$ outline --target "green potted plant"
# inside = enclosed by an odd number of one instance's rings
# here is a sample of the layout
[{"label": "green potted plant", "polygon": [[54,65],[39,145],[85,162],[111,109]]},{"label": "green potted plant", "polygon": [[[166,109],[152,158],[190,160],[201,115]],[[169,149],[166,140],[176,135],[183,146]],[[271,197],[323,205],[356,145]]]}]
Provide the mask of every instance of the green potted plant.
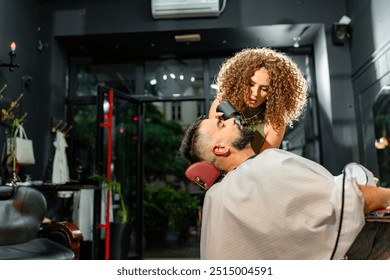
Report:
[{"label": "green potted plant", "polygon": [[[17,129],[19,125],[22,125],[28,113],[24,113],[21,117],[16,116],[12,111],[14,108],[18,107],[21,98],[23,95],[22,93],[17,100],[11,103],[11,104],[7,111],[6,109],[2,109],[1,114],[1,121],[8,125],[8,129],[6,133],[6,138],[7,152],[5,161],[7,170],[10,174],[8,174],[10,178],[6,178],[6,180],[13,184],[20,180],[17,173],[19,168],[15,153],[15,148],[13,138]],[[10,170],[7,169],[10,167]]]},{"label": "green potted plant", "polygon": [[129,222],[126,204],[123,196],[121,184],[116,181],[107,182],[107,189],[110,190],[113,194],[118,196],[119,200],[119,209],[117,212],[119,220],[120,221],[116,222],[110,223],[110,259],[114,259],[118,260],[122,259],[126,259],[130,248],[130,240],[131,232],[132,228]]},{"label": "green potted plant", "polygon": [[107,189],[111,191],[113,194],[118,196],[119,200],[119,205],[120,207],[118,213],[119,220],[121,224],[125,224],[128,223],[128,218],[127,209],[123,195],[122,190],[121,184],[119,182],[115,181],[110,181],[106,183]]},{"label": "green potted plant", "polygon": [[119,205],[119,209],[114,217],[114,222],[110,222],[110,259],[127,259],[127,255],[130,247],[130,236],[132,228],[129,222],[127,207],[125,200],[123,196],[122,187],[120,182],[114,180],[108,181],[105,176],[94,174],[89,177],[90,180],[97,182],[106,189],[106,191],[110,190],[111,194],[118,197]]},{"label": "green potted plant", "polygon": [[183,190],[174,188],[168,185],[167,184],[159,187],[147,184],[145,188],[144,209],[144,232],[147,246],[154,247],[164,247],[165,245],[167,234],[176,235],[178,244],[185,242],[188,237],[188,230],[192,220],[196,218],[199,205],[198,199],[187,192]]},{"label": "green potted plant", "polygon": [[100,175],[96,174],[92,174],[94,175],[89,176],[89,179],[94,182],[95,182],[101,186],[102,186],[107,189],[105,190],[110,190],[111,193],[119,198],[119,205],[120,207],[118,212],[119,222],[120,224],[124,224],[128,223],[128,218],[127,207],[123,196],[121,183],[115,180],[108,181],[105,176]]}]

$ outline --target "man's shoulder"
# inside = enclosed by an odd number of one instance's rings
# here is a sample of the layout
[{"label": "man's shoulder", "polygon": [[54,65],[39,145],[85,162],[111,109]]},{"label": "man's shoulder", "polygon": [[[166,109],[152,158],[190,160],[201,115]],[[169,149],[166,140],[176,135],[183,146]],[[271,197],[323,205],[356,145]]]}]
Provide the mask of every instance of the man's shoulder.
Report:
[{"label": "man's shoulder", "polygon": [[333,176],[327,169],[320,164],[312,160],[291,152],[284,150],[275,148],[271,148],[264,151],[255,158],[259,158],[256,163],[258,166],[262,165],[269,169],[275,168],[279,168],[279,170],[286,169],[286,171],[299,170],[305,173],[309,172],[313,172],[329,178]]},{"label": "man's shoulder", "polygon": [[244,165],[250,167],[248,168],[255,167],[256,165],[256,170],[260,168],[264,170],[271,169],[279,166],[283,164],[283,162],[290,161],[294,159],[295,159],[299,160],[301,157],[297,155],[287,151],[275,148],[270,148],[265,150],[251,159],[246,161]]},{"label": "man's shoulder", "polygon": [[270,148],[265,150],[261,153],[255,157],[258,163],[262,162],[268,166],[277,165],[284,165],[288,166],[295,165],[299,164],[300,165],[315,167],[320,168],[324,168],[320,164],[295,153],[281,149],[277,148]]},{"label": "man's shoulder", "polygon": [[263,157],[273,157],[277,156],[288,157],[302,157],[296,154],[282,149],[276,148],[268,148],[258,155],[258,156]]}]

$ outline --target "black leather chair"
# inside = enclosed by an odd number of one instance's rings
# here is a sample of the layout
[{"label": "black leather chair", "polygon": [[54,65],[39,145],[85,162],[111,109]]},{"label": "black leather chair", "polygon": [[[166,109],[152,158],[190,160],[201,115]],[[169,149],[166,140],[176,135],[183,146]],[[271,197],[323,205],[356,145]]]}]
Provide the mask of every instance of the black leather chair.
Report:
[{"label": "black leather chair", "polygon": [[67,222],[54,222],[46,224],[41,224],[46,213],[47,204],[45,198],[41,192],[31,187],[17,186],[0,186],[0,259],[17,260],[17,259],[30,260],[50,260],[54,259],[63,260],[71,260],[79,258],[80,248],[80,244],[82,237],[80,230],[74,224]]}]

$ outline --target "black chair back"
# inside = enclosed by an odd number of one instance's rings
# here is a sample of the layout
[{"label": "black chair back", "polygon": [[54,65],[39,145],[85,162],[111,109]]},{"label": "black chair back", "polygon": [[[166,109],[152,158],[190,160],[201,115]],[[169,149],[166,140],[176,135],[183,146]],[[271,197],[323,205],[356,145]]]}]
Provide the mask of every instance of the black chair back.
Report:
[{"label": "black chair back", "polygon": [[34,188],[21,186],[16,187],[10,186],[0,186],[0,246],[16,244],[27,242],[37,237],[40,229],[41,223],[46,213],[46,201],[42,193]]}]

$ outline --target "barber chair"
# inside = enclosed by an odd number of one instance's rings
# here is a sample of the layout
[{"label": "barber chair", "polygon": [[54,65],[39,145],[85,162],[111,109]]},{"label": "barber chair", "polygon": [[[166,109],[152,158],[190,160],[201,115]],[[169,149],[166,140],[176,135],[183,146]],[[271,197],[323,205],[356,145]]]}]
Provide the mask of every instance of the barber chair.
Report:
[{"label": "barber chair", "polygon": [[44,224],[42,222],[46,213],[46,200],[41,192],[31,187],[19,186],[0,186],[0,259],[17,260],[70,260],[79,259],[82,234],[78,227],[71,223],[67,222],[53,222]]}]

